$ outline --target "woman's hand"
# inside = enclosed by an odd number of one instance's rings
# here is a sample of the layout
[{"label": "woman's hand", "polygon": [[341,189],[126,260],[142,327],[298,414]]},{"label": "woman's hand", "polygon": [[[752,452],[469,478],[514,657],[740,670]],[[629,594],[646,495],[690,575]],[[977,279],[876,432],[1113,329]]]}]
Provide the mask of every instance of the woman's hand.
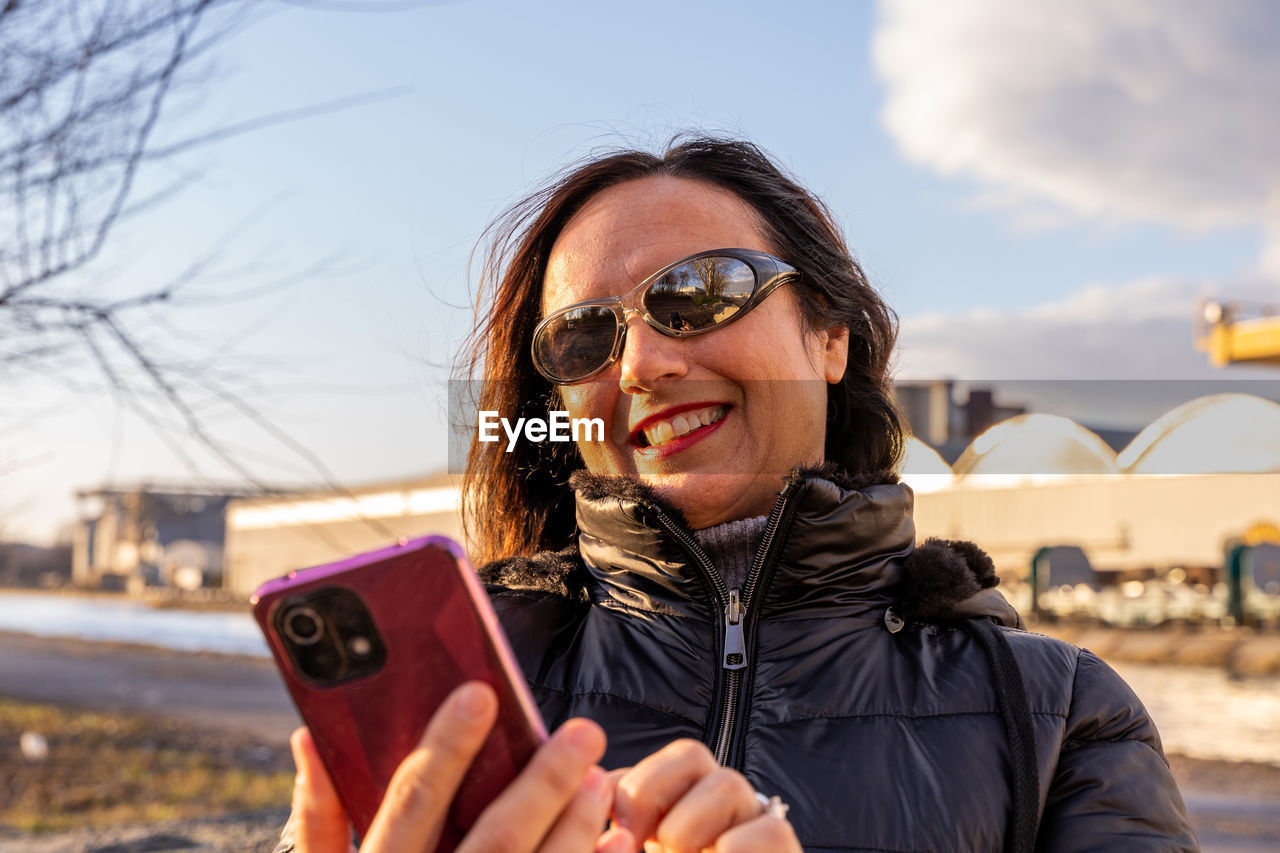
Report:
[{"label": "woman's hand", "polygon": [[[612,783],[597,765],[605,749],[605,734],[592,722],[580,718],[566,722],[537,752],[515,781],[485,809],[460,846],[459,853],[588,853],[632,853],[636,847],[629,832],[615,829],[601,835],[612,804]],[[362,853],[430,853],[435,847],[450,805],[469,766],[483,744],[496,718],[497,700],[492,688],[480,683],[470,683],[455,690],[431,719],[418,747],[399,765],[361,848]],[[344,812],[307,729],[298,729],[291,741],[298,770],[292,807],[298,825],[296,853],[348,853],[351,832]]]},{"label": "woman's hand", "polygon": [[682,740],[673,742],[619,776],[614,802],[614,822],[644,841],[645,853],[698,853],[707,849],[720,853],[784,853],[802,850],[789,821],[763,812],[752,785],[737,771],[719,766],[707,746],[695,740]]}]

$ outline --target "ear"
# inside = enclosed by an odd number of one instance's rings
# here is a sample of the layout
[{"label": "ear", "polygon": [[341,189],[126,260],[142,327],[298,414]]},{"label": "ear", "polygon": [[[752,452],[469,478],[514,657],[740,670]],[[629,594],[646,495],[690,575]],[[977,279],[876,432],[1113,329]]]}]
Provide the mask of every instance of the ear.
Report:
[{"label": "ear", "polygon": [[827,328],[822,334],[825,339],[823,343],[822,365],[824,377],[827,383],[832,384],[838,383],[843,377],[847,366],[849,339],[849,328],[844,325],[838,325]]}]

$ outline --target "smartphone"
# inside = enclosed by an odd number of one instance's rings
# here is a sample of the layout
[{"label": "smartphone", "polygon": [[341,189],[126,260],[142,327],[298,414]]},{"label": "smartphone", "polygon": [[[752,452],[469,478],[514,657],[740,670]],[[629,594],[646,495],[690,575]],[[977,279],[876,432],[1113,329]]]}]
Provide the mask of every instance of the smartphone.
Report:
[{"label": "smartphone", "polygon": [[467,774],[452,805],[437,851],[452,851],[482,811],[516,776],[547,736],[543,722],[486,595],[460,546],[446,537],[428,536],[326,565],[297,571],[262,585],[250,600],[287,688],[314,741],[357,834],[364,837],[400,761],[418,744],[429,720],[447,695],[464,681],[479,680],[491,684],[499,698],[499,711],[495,726]]}]

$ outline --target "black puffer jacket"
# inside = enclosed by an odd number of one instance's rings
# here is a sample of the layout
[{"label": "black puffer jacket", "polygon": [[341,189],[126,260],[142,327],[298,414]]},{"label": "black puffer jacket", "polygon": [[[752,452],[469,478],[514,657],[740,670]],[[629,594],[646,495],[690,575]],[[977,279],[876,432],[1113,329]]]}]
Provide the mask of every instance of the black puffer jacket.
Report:
[{"label": "black puffer jacket", "polygon": [[[793,474],[782,494],[744,589],[729,591],[674,511],[632,481],[576,475],[579,548],[490,564],[481,573],[549,726],[579,715],[599,721],[609,736],[608,767],[629,766],[677,737],[700,739],[758,788],[791,804],[791,821],[807,851],[1002,851],[1012,806],[1010,740],[999,712],[990,665],[964,618],[986,615],[1010,627],[1019,620],[998,594],[990,561],[972,546],[936,542],[915,548],[911,490],[890,482],[855,482],[823,471]],[[1026,789],[1040,798],[1038,850],[1195,851],[1196,843],[1150,718],[1128,686],[1096,656],[1064,643],[1009,627],[1002,629],[1024,677],[1036,756]],[[725,616],[736,598],[740,612]]]}]

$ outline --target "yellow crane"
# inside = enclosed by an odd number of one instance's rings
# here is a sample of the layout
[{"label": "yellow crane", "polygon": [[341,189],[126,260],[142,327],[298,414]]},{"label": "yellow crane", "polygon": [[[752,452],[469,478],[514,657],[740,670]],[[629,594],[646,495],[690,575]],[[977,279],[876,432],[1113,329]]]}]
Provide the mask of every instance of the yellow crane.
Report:
[{"label": "yellow crane", "polygon": [[1196,326],[1196,349],[1207,352],[1212,365],[1219,367],[1234,364],[1280,365],[1280,305],[1257,303],[1208,301],[1201,304]]}]

